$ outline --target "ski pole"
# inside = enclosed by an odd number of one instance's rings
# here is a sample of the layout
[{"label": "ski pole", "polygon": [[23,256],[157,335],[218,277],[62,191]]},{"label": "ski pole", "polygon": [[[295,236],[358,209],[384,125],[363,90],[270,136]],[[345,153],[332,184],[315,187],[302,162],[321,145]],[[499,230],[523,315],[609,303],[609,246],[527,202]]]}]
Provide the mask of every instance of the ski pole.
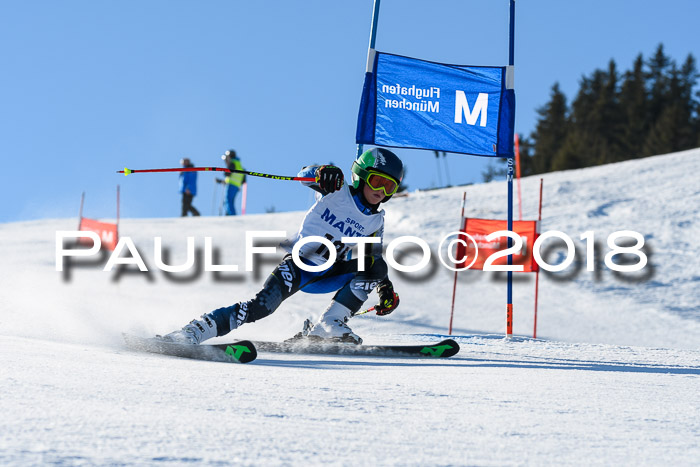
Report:
[{"label": "ski pole", "polygon": [[376,306],[379,306],[377,305],[376,305],[362,311],[358,311],[354,313],[351,314],[351,316],[355,316],[364,314],[369,313],[373,311],[375,311]]},{"label": "ski pole", "polygon": [[373,306],[365,310],[356,312],[351,315],[354,316],[365,314],[371,312],[375,310],[375,307]]},{"label": "ski pole", "polygon": [[277,180],[300,181],[314,182],[316,178],[310,177],[300,177],[282,176],[256,172],[243,170],[232,170],[227,168],[215,167],[194,167],[174,168],[152,169],[144,169],[140,170],[134,169],[129,169],[125,167],[124,170],[117,171],[117,173],[122,173],[127,176],[133,173],[146,173],[169,172],[201,172],[210,171],[230,173],[239,173],[251,176],[260,177]]}]

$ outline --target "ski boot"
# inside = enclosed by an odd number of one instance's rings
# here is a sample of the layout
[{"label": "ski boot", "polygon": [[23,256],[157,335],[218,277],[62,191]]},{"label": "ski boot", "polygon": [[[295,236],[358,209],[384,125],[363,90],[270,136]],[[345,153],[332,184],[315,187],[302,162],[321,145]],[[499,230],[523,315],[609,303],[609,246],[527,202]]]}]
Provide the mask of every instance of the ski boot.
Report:
[{"label": "ski boot", "polygon": [[[326,311],[322,314],[317,323],[307,331],[306,338],[310,340],[317,341],[343,342],[355,344],[362,344],[362,338],[355,334],[347,324],[351,314],[351,310],[337,302],[333,301]],[[310,324],[309,320],[306,321]]]},{"label": "ski boot", "polygon": [[206,314],[201,316],[201,320],[194,320],[185,326],[180,330],[174,331],[160,338],[166,341],[176,343],[197,345],[204,341],[217,336],[217,326],[215,321]]},{"label": "ski boot", "polygon": [[311,320],[307,318],[304,322],[302,330],[290,338],[285,340],[284,342],[292,342],[302,340],[307,338],[310,331],[313,327]]}]

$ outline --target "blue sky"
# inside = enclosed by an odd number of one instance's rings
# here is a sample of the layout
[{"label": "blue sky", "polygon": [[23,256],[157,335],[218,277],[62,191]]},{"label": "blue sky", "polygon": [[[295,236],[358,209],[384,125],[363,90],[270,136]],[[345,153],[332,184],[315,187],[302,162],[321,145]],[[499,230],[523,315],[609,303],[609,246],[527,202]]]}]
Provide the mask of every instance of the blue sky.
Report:
[{"label": "blue sky", "polygon": [[[2,166],[0,222],[77,216],[82,191],[87,193],[84,215],[95,218],[114,218],[116,184],[121,185],[121,217],[166,217],[180,215],[176,174],[116,175],[120,168],[176,167],[181,157],[189,157],[198,165],[221,165],[220,155],[229,147],[237,150],[246,169],[293,176],[303,164],[334,162],[348,173],[355,156],[355,127],[365,65],[373,0],[333,1],[133,1],[5,1],[0,3],[0,151]],[[527,135],[536,127],[536,109],[547,102],[551,86],[557,81],[571,101],[581,77],[615,59],[620,70],[628,69],[639,52],[648,58],[662,42],[668,55],[681,63],[690,52],[700,60],[700,44],[696,34],[700,3],[695,0],[590,1],[518,0],[516,15],[516,131]],[[506,65],[508,60],[508,0],[382,0],[376,49],[433,61],[470,65]],[[248,212],[305,210],[312,200],[308,190],[297,183],[249,178]],[[438,166],[432,151],[396,150],[406,163],[408,189],[429,188],[445,182],[445,164]],[[452,155],[446,159],[452,185],[480,181],[489,159]],[[219,192],[213,174],[199,174],[199,193],[194,203],[206,216],[218,213]]]}]

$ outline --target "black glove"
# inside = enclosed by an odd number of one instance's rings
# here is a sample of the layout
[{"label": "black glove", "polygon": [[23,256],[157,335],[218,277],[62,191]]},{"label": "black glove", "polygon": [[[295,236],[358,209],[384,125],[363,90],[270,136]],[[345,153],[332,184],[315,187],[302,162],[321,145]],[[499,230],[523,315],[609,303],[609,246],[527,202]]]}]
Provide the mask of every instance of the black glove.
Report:
[{"label": "black glove", "polygon": [[376,289],[379,296],[379,303],[374,307],[376,314],[381,316],[391,314],[399,304],[399,296],[394,291],[393,285],[389,279],[386,279],[380,283]]},{"label": "black glove", "polygon": [[343,185],[344,177],[342,170],[336,166],[328,165],[324,165],[316,169],[316,175],[315,179],[323,193],[332,193],[340,189]]},{"label": "black glove", "polygon": [[221,184],[225,183],[226,182],[222,179],[216,178],[215,181],[216,183]]}]

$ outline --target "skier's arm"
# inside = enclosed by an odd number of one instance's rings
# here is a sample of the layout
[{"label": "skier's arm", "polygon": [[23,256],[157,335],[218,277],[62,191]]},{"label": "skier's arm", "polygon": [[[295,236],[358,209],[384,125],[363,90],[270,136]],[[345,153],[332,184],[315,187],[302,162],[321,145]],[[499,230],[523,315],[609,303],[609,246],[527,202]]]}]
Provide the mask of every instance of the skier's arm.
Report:
[{"label": "skier's arm", "polygon": [[300,177],[311,177],[315,178],[315,182],[303,182],[301,183],[324,195],[335,192],[341,188],[344,182],[344,177],[341,169],[331,165],[323,165],[321,166],[313,165],[302,168],[298,175]]}]

